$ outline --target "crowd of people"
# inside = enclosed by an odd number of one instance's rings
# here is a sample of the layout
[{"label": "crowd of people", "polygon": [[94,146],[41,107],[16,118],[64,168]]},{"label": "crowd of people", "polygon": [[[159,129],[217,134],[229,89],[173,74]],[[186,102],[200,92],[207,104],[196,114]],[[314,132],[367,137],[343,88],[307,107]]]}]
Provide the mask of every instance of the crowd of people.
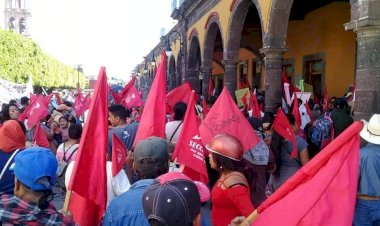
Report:
[{"label": "crowd of people", "polygon": [[[219,226],[234,225],[240,217],[247,217],[304,165],[315,156],[329,143],[353,123],[353,109],[352,92],[342,97],[330,99],[327,106],[311,101],[305,103],[299,99],[297,105],[301,120],[300,125],[293,113],[295,105],[286,109],[286,116],[296,135],[297,154],[294,159],[291,155],[293,144],[278,134],[273,128],[276,112],[265,112],[261,118],[256,118],[244,108],[242,110],[260,141],[248,151],[244,150],[239,138],[226,134],[218,134],[208,144],[204,144],[209,154],[205,156],[209,180],[208,184],[192,180],[181,172],[181,166],[170,160],[183,127],[183,122],[187,106],[185,102],[178,102],[174,107],[174,115],[168,115],[165,133],[165,138],[151,137],[139,142],[133,147],[142,113],[142,108],[128,109],[121,105],[110,105],[108,115],[109,122],[107,156],[107,208],[102,221],[102,225],[208,225],[201,207],[208,208],[207,203],[211,203],[211,217],[212,225]],[[0,192],[1,196],[0,209],[0,223],[7,225],[75,225],[68,213],[61,213],[50,202],[54,196],[51,189],[56,186],[65,194],[74,166],[80,142],[87,142],[81,139],[83,121],[73,112],[73,99],[62,97],[62,103],[50,105],[48,116],[39,123],[49,142],[49,148],[38,147],[33,139],[35,128],[27,128],[23,122],[18,121],[20,114],[28,105],[29,99],[25,96],[19,101],[12,101],[6,105],[2,106],[0,136]],[[358,194],[353,225],[380,225],[380,115],[374,115],[364,128],[360,135],[368,144],[361,150]],[[112,135],[119,137],[127,149],[125,167],[116,176],[112,175]]]}]

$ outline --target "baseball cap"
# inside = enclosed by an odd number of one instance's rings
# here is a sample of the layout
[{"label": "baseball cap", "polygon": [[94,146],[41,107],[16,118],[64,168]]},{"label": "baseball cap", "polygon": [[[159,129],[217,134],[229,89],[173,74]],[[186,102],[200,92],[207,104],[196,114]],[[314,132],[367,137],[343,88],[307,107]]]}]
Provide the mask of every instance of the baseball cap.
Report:
[{"label": "baseball cap", "polygon": [[13,170],[16,178],[25,185],[32,191],[41,191],[50,190],[55,183],[56,179],[57,164],[58,165],[56,158],[50,149],[39,147],[32,147],[20,152],[16,155],[15,160],[10,169]]},{"label": "baseball cap", "polygon": [[190,178],[183,174],[178,172],[171,172],[162,175],[154,180],[154,182],[145,189],[142,199],[144,212],[148,219],[149,220],[155,219],[165,225],[171,226],[184,225],[190,225],[198,214],[200,214],[201,202],[207,201],[210,197],[210,192],[207,186],[200,182],[193,182]]},{"label": "baseball cap", "polygon": [[141,165],[148,164],[156,163],[159,164],[164,163],[168,163],[169,159],[168,148],[168,142],[165,140],[161,138],[152,136],[148,138],[137,143],[134,153],[134,158],[135,164]]}]

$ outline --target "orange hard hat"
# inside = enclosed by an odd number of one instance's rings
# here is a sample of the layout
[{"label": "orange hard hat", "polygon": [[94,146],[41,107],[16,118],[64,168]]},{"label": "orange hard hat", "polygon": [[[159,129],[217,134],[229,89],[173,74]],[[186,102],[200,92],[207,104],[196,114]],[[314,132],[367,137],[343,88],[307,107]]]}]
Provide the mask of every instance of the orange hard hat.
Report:
[{"label": "orange hard hat", "polygon": [[218,154],[236,161],[238,161],[242,160],[243,156],[243,147],[240,141],[235,137],[231,135],[227,134],[217,134],[206,147],[210,152]]}]

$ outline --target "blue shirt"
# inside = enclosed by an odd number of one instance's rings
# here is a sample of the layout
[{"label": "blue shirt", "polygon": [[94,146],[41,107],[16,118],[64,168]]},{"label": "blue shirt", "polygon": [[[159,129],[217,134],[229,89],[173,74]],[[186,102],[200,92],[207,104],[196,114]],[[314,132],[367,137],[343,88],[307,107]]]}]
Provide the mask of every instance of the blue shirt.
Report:
[{"label": "blue shirt", "polygon": [[149,223],[144,213],[142,202],[142,198],[144,190],[153,182],[153,179],[146,179],[138,181],[132,185],[128,191],[117,197],[112,200],[107,209],[103,221],[103,226],[109,226],[107,225],[118,226],[134,225],[145,226],[149,226]]},{"label": "blue shirt", "polygon": [[376,145],[370,143],[360,150],[359,175],[358,194],[370,196],[375,196],[380,197],[380,145]]},{"label": "blue shirt", "polygon": [[112,152],[112,135],[115,133],[121,140],[124,144],[127,149],[127,150],[131,150],[133,146],[134,141],[137,133],[138,126],[139,124],[134,122],[132,123],[122,127],[116,127],[109,130],[108,135],[108,154],[111,154]]}]

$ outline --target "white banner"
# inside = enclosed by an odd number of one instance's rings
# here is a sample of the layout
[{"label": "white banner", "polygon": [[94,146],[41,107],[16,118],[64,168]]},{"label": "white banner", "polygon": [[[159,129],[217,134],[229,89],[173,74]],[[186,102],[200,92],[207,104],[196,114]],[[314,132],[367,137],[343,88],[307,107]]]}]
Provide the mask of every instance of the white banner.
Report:
[{"label": "white banner", "polygon": [[24,84],[19,84],[15,83],[2,79],[0,79],[0,94],[1,92],[0,99],[0,108],[3,103],[4,103],[8,104],[10,100],[15,99],[13,100],[17,100],[26,95],[29,99],[30,93],[33,93],[32,79],[30,75],[28,83]]}]

